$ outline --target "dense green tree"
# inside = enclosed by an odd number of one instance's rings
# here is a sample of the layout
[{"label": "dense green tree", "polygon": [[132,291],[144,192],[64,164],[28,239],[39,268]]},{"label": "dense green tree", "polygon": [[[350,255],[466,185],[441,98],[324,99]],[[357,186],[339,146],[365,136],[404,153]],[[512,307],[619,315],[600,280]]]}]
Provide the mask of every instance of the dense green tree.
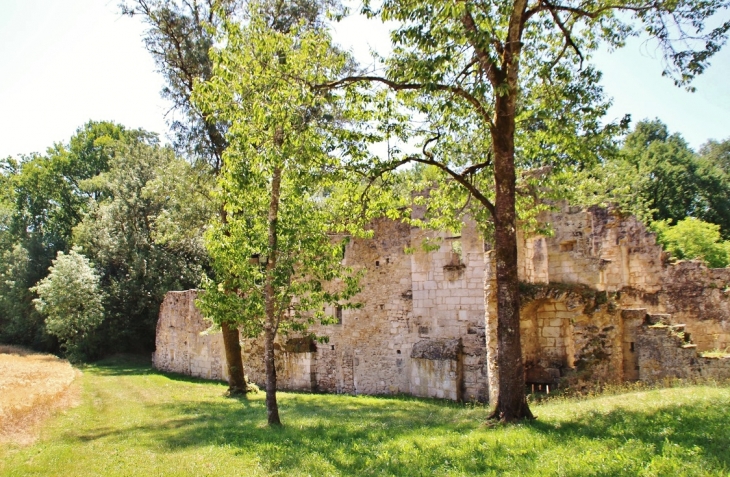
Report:
[{"label": "dense green tree", "polygon": [[699,153],[705,160],[718,167],[726,174],[730,175],[730,139],[726,139],[722,141],[710,140],[701,147]]},{"label": "dense green tree", "polygon": [[647,202],[652,211],[654,220],[672,219],[676,221],[697,213],[702,206],[698,181],[699,165],[693,152],[679,134],[669,134],[667,127],[658,120],[639,122],[631,133],[626,137],[622,151],[625,160],[634,167],[635,177],[641,180],[641,188],[639,192]]},{"label": "dense green tree", "polygon": [[[525,397],[519,328],[519,293],[517,277],[517,163],[541,159],[520,157],[520,138],[524,132],[542,133],[545,143],[532,150],[554,152],[549,145],[556,144],[556,150],[564,149],[549,129],[551,122],[558,138],[583,133],[578,113],[592,104],[591,84],[597,79],[589,68],[582,68],[585,58],[603,41],[614,47],[622,47],[626,37],[643,29],[659,43],[668,61],[665,73],[672,76],[678,84],[684,84],[703,71],[712,55],[725,43],[730,20],[712,29],[713,15],[727,6],[722,0],[696,1],[555,1],[540,0],[486,1],[386,0],[366,3],[366,10],[384,20],[398,22],[392,36],[394,47],[384,76],[360,75],[329,83],[329,87],[363,81],[378,82],[405,96],[428,120],[431,129],[422,139],[423,150],[418,160],[443,170],[492,216],[494,227],[498,320],[498,396],[493,417],[508,421],[531,416]],[[524,114],[537,119],[541,114],[528,106],[539,97],[530,93],[542,88],[543,114],[554,121],[525,121]],[[445,143],[443,154],[433,149]]]},{"label": "dense green tree", "polygon": [[50,268],[48,276],[44,278],[31,290],[39,296],[33,301],[36,308],[45,318],[45,323],[48,333],[58,338],[67,357],[73,361],[79,361],[88,358],[86,347],[89,335],[97,328],[104,318],[103,298],[99,282],[99,276],[87,258],[81,254],[79,249],[74,248],[67,254],[60,252]]},{"label": "dense green tree", "polygon": [[722,241],[718,225],[708,223],[696,218],[688,217],[672,225],[667,221],[657,221],[651,226],[657,234],[657,240],[675,257],[679,259],[696,259],[705,261],[709,267],[718,268],[726,267],[730,262],[730,241]]},{"label": "dense green tree", "polygon": [[7,278],[0,288],[0,339],[51,351],[55,344],[45,332],[43,321],[32,305],[33,294],[28,290],[47,274],[52,260],[59,251],[68,251],[71,245],[73,227],[78,224],[95,199],[95,192],[83,188],[81,183],[108,169],[108,161],[115,154],[113,145],[116,141],[134,137],[143,140],[146,133],[127,129],[114,123],[91,121],[78,129],[67,144],[57,143],[43,155],[32,155],[18,159],[6,158],[0,165],[0,177],[2,181],[3,225],[0,231],[0,270]]},{"label": "dense green tree", "polygon": [[659,119],[640,121],[626,137],[619,154],[613,155],[579,177],[584,180],[582,187],[591,194],[578,195],[574,198],[580,203],[615,202],[625,211],[636,215],[649,224],[654,221],[671,221],[675,223],[691,216],[718,225],[726,238],[730,232],[730,178],[722,168],[722,143],[708,143],[701,154],[694,153],[678,133],[671,134]]},{"label": "dense green tree", "polygon": [[95,334],[99,352],[122,351],[148,351],[154,349],[154,339],[159,307],[166,292],[195,287],[208,260],[202,242],[203,227],[211,213],[210,202],[206,200],[210,183],[200,183],[201,177],[190,164],[175,156],[171,148],[138,141],[117,144],[117,152],[109,163],[109,170],[88,181],[83,185],[97,191],[103,196],[74,230],[74,240],[96,264],[102,276],[102,286],[106,293],[105,306],[107,317]]},{"label": "dense green tree", "polygon": [[332,130],[348,119],[346,111],[339,108],[339,95],[318,93],[307,87],[341,74],[348,64],[348,57],[335,51],[328,36],[320,29],[303,24],[284,34],[271,28],[260,10],[253,9],[249,23],[243,28],[229,24],[224,48],[214,54],[215,64],[213,80],[201,85],[196,98],[203,109],[214,111],[230,125],[229,136],[231,143],[224,155],[224,168],[220,178],[222,200],[227,212],[226,221],[217,221],[208,237],[207,244],[216,270],[215,281],[209,283],[200,301],[203,309],[215,322],[235,321],[240,328],[253,335],[263,332],[268,422],[272,425],[280,424],[276,394],[276,370],[274,364],[274,341],[278,333],[292,330],[304,333],[309,322],[323,318],[321,311],[325,303],[344,305],[356,290],[356,278],[342,264],[342,244],[330,233],[338,231],[338,224],[332,214],[327,193],[343,178],[338,173],[339,160]]}]

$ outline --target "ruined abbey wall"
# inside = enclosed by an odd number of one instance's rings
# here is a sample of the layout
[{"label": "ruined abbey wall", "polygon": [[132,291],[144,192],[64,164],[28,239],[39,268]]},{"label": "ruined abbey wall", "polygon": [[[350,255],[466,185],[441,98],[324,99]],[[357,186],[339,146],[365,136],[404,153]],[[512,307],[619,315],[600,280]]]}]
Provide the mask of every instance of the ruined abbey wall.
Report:
[{"label": "ruined abbey wall", "polygon": [[[521,294],[521,334],[528,386],[579,386],[586,383],[657,379],[665,356],[667,371],[679,362],[669,351],[678,346],[671,338],[646,339],[647,316],[661,314],[667,323],[683,325],[683,340],[692,341],[694,352],[730,348],[730,269],[709,269],[697,262],[669,263],[668,256],[639,221],[602,208],[579,209],[565,206],[540,218],[554,230],[551,237],[520,237],[518,247]],[[360,309],[326,310],[341,317],[341,324],[314,327],[314,332],[330,341],[302,347],[295,337],[281,337],[277,345],[277,373],[281,389],[348,393],[385,394],[401,393],[458,400],[487,400],[496,380],[496,298],[494,294],[493,258],[473,223],[467,223],[458,236],[429,232],[385,219],[373,222],[374,238],[351,240],[344,255],[348,266],[366,269],[361,293],[354,299],[364,305]],[[169,293],[161,310],[154,361],[157,368],[217,379],[224,378],[222,342],[219,335],[198,335],[207,326],[193,305],[195,291]],[[244,363],[250,380],[264,384],[261,339],[243,342]],[[706,373],[722,376],[730,360],[699,361],[701,367],[721,370]],[[418,246],[426,236],[440,238],[440,248],[427,252]],[[641,356],[661,356],[652,361]]]},{"label": "ruined abbey wall", "polygon": [[228,376],[222,337],[220,333],[204,334],[205,330],[209,328],[209,324],[202,317],[194,302],[197,297],[197,290],[167,292],[162,304],[156,330],[156,350],[153,354],[152,364],[157,369],[209,379],[220,380],[227,380]]},{"label": "ruined abbey wall", "polygon": [[[367,272],[361,282],[362,292],[353,300],[362,304],[362,308],[341,310],[342,324],[313,327],[312,331],[318,335],[328,337],[328,343],[316,344],[317,352],[311,354],[309,366],[316,375],[312,387],[295,385],[291,376],[294,368],[288,365],[289,356],[284,339],[280,346],[278,378],[284,388],[353,393],[378,394],[406,393],[422,396],[486,400],[486,389],[483,280],[483,245],[473,224],[464,228],[460,237],[444,236],[439,250],[426,252],[417,247],[414,253],[406,254],[406,248],[421,242],[425,235],[422,230],[389,220],[380,220],[373,223],[374,239],[352,239],[346,250],[346,264],[356,269],[367,268]],[[255,382],[264,382],[265,374],[261,359],[263,342],[249,339],[244,345],[244,358],[250,378]],[[431,349],[445,349],[455,340],[459,342],[459,353],[423,353],[419,350],[428,344]],[[335,309],[327,309],[328,313],[335,315]],[[457,240],[459,253],[454,252]]]}]

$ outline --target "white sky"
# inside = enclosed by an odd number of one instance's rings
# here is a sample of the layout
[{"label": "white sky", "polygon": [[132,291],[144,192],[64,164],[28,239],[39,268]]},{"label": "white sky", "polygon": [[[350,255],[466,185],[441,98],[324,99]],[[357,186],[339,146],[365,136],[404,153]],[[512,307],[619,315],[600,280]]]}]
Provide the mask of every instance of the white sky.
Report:
[{"label": "white sky", "polygon": [[[159,96],[163,83],[142,43],[143,25],[137,20],[119,15],[118,0],[0,0],[0,157],[44,151],[55,142],[66,142],[77,128],[89,120],[112,120],[131,128],[141,127],[165,136],[167,104]],[[636,40],[618,52],[597,54],[596,62],[605,75],[603,83],[608,94],[615,99],[609,118],[619,118],[629,112],[635,121],[657,117],[666,123],[671,131],[681,133],[693,148],[697,148],[708,139],[724,139],[730,137],[730,47],[714,58],[712,67],[695,84],[698,91],[692,94],[675,87],[669,79],[661,77],[661,60],[651,47]],[[367,52],[370,45],[382,51],[388,42],[384,29],[361,21],[350,20],[338,26],[336,38],[343,44],[351,46],[359,57]]]}]

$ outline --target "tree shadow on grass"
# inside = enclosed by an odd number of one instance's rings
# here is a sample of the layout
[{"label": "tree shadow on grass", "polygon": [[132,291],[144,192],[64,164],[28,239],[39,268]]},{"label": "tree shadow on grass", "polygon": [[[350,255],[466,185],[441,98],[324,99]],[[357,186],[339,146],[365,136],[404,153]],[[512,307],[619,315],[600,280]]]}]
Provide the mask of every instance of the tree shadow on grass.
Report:
[{"label": "tree shadow on grass", "polygon": [[685,458],[702,460],[706,468],[714,469],[724,475],[730,468],[730,411],[725,405],[709,406],[705,402],[680,405],[675,404],[639,411],[624,409],[614,409],[608,412],[588,411],[579,417],[554,423],[537,420],[527,423],[528,427],[539,432],[555,443],[601,440],[611,442],[614,447],[630,442],[638,442],[655,451],[655,455],[662,455],[669,451],[681,455]]},{"label": "tree shadow on grass", "polygon": [[[291,393],[280,393],[280,407],[284,427],[267,428],[263,392],[239,400],[210,396],[203,400],[183,397],[173,402],[149,402],[150,418],[135,426],[101,427],[67,432],[66,437],[81,442],[103,439],[108,441],[133,439],[137,445],[171,452],[213,446],[224,447],[231,457],[255,456],[266,473],[295,474],[299,473],[357,475],[368,473],[383,475],[477,475],[511,473],[516,475],[559,474],[557,470],[545,466],[545,462],[571,458],[583,452],[585,447],[595,444],[605,461],[602,469],[575,469],[565,475],[635,475],[644,469],[642,459],[662,458],[668,449],[687,457],[690,468],[687,474],[720,474],[730,469],[730,412],[727,406],[709,406],[705,403],[652,407],[646,410],[614,409],[608,412],[585,411],[570,419],[539,420],[515,426],[485,427],[486,409],[405,396],[379,398]],[[130,370],[138,369],[137,374],[158,374],[180,382],[205,383],[210,381],[154,371],[148,367],[134,368],[115,363],[93,371],[105,375],[124,375]],[[613,452],[631,454],[633,467],[611,462]],[[632,453],[634,446],[642,451]]]},{"label": "tree shadow on grass", "polygon": [[97,375],[104,376],[131,376],[154,375],[163,376],[174,381],[190,383],[203,383],[207,384],[216,383],[226,383],[222,380],[212,380],[195,377],[178,373],[160,371],[151,367],[151,363],[149,358],[141,355],[116,355],[85,366],[82,370],[90,371]]},{"label": "tree shadow on grass", "polygon": [[[394,441],[411,436],[444,435],[453,438],[481,427],[480,421],[455,419],[453,413],[464,406],[445,406],[438,402],[418,401],[410,399],[372,398],[361,399],[357,397],[286,393],[280,395],[281,413],[285,426],[271,428],[266,425],[266,412],[262,392],[250,402],[248,407],[240,407],[228,401],[188,402],[183,401],[156,405],[153,411],[154,416],[169,416],[152,423],[115,429],[105,427],[87,431],[66,433],[66,437],[84,442],[105,438],[110,443],[115,439],[128,439],[133,435],[135,441],[170,452],[225,444],[233,456],[252,455],[260,457],[262,467],[268,472],[296,473],[312,465],[312,460],[336,473],[358,475],[368,468],[376,474],[399,475],[421,475],[418,469],[405,464],[390,446]],[[410,445],[410,458],[433,460],[432,465],[419,465],[425,469],[442,465],[444,460],[439,451],[419,449],[417,445]],[[486,464],[474,469],[482,472],[487,469]]]}]

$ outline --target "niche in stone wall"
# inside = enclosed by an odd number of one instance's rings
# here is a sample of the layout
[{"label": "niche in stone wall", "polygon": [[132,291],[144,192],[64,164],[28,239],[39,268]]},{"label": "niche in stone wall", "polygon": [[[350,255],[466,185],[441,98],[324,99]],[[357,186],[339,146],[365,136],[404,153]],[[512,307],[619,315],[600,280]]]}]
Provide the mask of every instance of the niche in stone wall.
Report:
[{"label": "niche in stone wall", "polygon": [[283,388],[292,390],[309,391],[317,391],[317,375],[316,371],[317,363],[317,346],[315,341],[310,337],[295,337],[287,340],[277,357],[277,377]]},{"label": "niche in stone wall", "polygon": [[411,353],[410,393],[416,396],[440,398],[461,401],[463,393],[463,370],[462,347],[461,339],[443,340],[435,340],[425,339],[414,344]]},{"label": "niche in stone wall", "polygon": [[552,298],[533,299],[524,303],[520,312],[521,336],[526,375],[526,381],[529,385],[542,386],[550,385],[551,389],[559,381],[564,372],[572,368],[575,349],[572,325],[573,319],[580,313],[575,309],[568,310],[568,305],[564,300]]}]

